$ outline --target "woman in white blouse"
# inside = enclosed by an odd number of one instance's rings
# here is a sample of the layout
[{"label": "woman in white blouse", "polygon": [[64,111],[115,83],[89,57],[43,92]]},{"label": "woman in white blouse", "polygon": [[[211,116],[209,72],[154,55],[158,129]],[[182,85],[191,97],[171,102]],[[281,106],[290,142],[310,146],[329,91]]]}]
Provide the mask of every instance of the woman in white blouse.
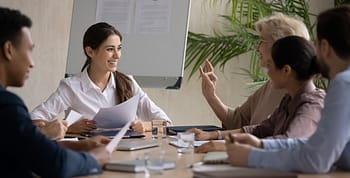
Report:
[{"label": "woman in white blouse", "polygon": [[110,107],[123,102],[135,95],[139,95],[139,101],[137,111],[137,119],[132,124],[131,128],[135,131],[140,133],[145,131],[150,120],[157,119],[163,119],[171,123],[171,121],[168,117],[165,112],[156,105],[139,86],[133,78],[117,71],[117,65],[121,55],[122,43],[121,45],[122,38],[121,34],[112,26],[106,23],[102,22],[93,25],[88,28],[84,35],[83,42],[83,48],[87,59],[82,69],[81,73],[75,76],[63,79],[60,83],[58,88],[49,98],[34,109],[31,113],[31,117],[35,123],[39,123],[43,121],[51,121],[55,119],[57,115],[67,110],[73,110],[83,115],[83,118],[71,125],[68,129],[67,133],[78,133],[90,131],[96,128],[96,122],[92,119],[99,109],[105,107]]}]

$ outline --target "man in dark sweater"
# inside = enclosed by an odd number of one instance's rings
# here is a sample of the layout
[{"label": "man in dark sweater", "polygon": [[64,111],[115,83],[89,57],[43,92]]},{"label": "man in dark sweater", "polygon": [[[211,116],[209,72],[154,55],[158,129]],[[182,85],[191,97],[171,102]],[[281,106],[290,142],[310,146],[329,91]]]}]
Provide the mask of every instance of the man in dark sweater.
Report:
[{"label": "man in dark sweater", "polygon": [[0,83],[0,115],[2,127],[0,130],[0,135],[2,135],[0,153],[2,164],[0,170],[2,177],[32,177],[35,175],[42,177],[69,177],[81,175],[100,173],[102,171],[101,166],[110,159],[111,155],[106,149],[104,145],[98,145],[86,152],[77,152],[62,147],[55,141],[49,139],[39,131],[35,125],[33,125],[26,107],[22,100],[14,94],[5,89],[10,86],[19,87],[24,86],[24,82],[28,77],[29,71],[34,65],[31,55],[34,46],[29,28],[31,27],[31,20],[20,12],[16,10],[0,7]]}]

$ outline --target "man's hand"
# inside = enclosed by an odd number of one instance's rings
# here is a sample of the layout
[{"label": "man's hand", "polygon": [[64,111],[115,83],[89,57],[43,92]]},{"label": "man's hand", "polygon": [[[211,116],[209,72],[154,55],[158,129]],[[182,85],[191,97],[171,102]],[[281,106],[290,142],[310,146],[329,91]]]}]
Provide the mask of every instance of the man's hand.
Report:
[{"label": "man's hand", "polygon": [[106,146],[102,145],[103,146],[98,146],[98,147],[93,149],[90,151],[89,152],[91,156],[95,158],[99,165],[103,167],[111,158],[112,157],[108,150],[107,151]]},{"label": "man's hand", "polygon": [[226,148],[228,155],[228,159],[231,165],[236,166],[247,166],[248,164],[248,156],[252,147],[252,146],[245,144],[241,144],[237,142],[231,143],[227,143],[226,141]]},{"label": "man's hand", "polygon": [[83,118],[74,123],[70,126],[69,125],[67,133],[79,134],[84,132],[88,132],[93,130],[97,128],[96,126],[96,122],[95,120],[91,120],[86,118]]},{"label": "man's hand", "polygon": [[110,139],[106,137],[102,136],[96,136],[78,141],[61,141],[57,142],[62,146],[76,151],[90,151],[102,145],[105,145],[109,143],[110,141]]},{"label": "man's hand", "polygon": [[196,148],[195,147],[195,152],[198,153],[205,153],[213,151],[226,151],[226,148],[225,143],[221,142],[216,142],[210,141],[210,142],[203,144],[200,146]]},{"label": "man's hand", "polygon": [[231,165],[236,166],[248,166],[248,157],[250,152],[253,147],[256,147],[261,148],[261,144],[262,145],[260,140],[254,136],[250,134],[237,134],[231,133],[225,138],[226,144],[226,148],[228,155],[228,159]]},{"label": "man's hand", "polygon": [[95,136],[93,137],[79,141],[81,145],[82,150],[87,151],[89,151],[98,147],[102,145],[105,145],[109,143],[110,141],[110,139],[106,137],[102,136]]},{"label": "man's hand", "polygon": [[63,139],[67,130],[67,122],[63,120],[57,119],[52,121],[38,120],[34,120],[33,123],[38,126],[39,130],[45,135],[51,139],[56,140]]}]

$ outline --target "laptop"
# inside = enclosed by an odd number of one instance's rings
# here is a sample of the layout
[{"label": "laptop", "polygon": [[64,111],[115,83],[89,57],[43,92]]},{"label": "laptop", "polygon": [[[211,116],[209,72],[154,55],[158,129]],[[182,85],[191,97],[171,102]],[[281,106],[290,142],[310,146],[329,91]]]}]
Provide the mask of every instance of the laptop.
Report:
[{"label": "laptop", "polygon": [[155,147],[159,146],[159,144],[157,140],[142,140],[138,139],[136,140],[121,140],[118,145],[117,148],[117,150],[122,151],[130,151],[143,149]]}]

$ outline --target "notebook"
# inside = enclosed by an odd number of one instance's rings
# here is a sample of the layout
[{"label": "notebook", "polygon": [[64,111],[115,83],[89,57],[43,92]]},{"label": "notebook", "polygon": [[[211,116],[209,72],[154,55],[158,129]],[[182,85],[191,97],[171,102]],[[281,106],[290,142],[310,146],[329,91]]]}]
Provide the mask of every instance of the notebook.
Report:
[{"label": "notebook", "polygon": [[202,130],[205,131],[209,131],[224,130],[223,128],[212,125],[191,125],[189,126],[171,126],[167,127],[167,134],[170,135],[177,135],[178,132],[184,132],[189,129],[193,128],[197,128]]},{"label": "notebook", "polygon": [[[144,172],[145,170],[145,160],[141,159],[139,159],[137,160],[118,161],[114,161],[107,163],[106,164],[104,168],[107,170],[115,171],[132,172],[138,173],[139,172]],[[165,160],[163,166],[164,169],[171,169],[175,168],[175,162],[173,161]]]},{"label": "notebook", "polygon": [[121,140],[118,145],[117,148],[117,150],[122,151],[130,151],[142,149],[150,148],[159,146],[159,142],[158,144],[157,140]]},{"label": "notebook", "polygon": [[204,164],[224,164],[228,163],[228,156],[226,152],[223,152],[215,151],[213,152],[209,152],[204,155],[203,160],[202,160]]}]

